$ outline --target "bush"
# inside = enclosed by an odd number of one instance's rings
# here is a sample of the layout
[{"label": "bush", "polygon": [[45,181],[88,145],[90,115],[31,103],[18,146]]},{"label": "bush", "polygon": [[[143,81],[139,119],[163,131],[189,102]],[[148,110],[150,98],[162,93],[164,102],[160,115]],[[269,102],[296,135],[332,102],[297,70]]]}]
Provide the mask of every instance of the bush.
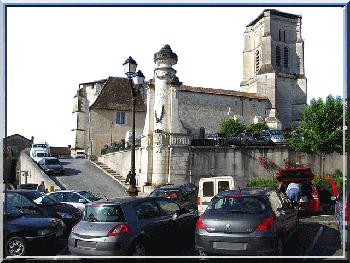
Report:
[{"label": "bush", "polygon": [[243,133],[245,130],[246,129],[244,125],[238,121],[233,119],[228,119],[221,124],[221,127],[220,132],[222,133],[229,134],[236,137],[241,133]]},{"label": "bush", "polygon": [[265,179],[259,178],[257,179],[247,180],[247,186],[250,187],[278,187],[280,183],[278,180],[274,179]]},{"label": "bush", "polygon": [[267,124],[265,123],[253,123],[248,127],[247,131],[252,133],[259,132],[263,130],[269,130],[269,128]]}]

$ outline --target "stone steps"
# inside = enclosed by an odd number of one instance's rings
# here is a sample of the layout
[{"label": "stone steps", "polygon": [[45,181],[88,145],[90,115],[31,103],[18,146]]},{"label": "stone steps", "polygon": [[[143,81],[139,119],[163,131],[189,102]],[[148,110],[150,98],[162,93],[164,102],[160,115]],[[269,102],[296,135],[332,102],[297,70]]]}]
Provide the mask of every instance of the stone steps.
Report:
[{"label": "stone steps", "polygon": [[[98,161],[97,158],[92,159],[91,157],[90,161],[93,163],[108,174],[113,178],[117,180],[121,185],[127,189],[129,186],[130,185],[125,183],[125,178],[124,178],[119,174],[117,172],[110,168],[106,165]],[[138,189],[140,192],[141,194],[141,190],[139,186]]]}]

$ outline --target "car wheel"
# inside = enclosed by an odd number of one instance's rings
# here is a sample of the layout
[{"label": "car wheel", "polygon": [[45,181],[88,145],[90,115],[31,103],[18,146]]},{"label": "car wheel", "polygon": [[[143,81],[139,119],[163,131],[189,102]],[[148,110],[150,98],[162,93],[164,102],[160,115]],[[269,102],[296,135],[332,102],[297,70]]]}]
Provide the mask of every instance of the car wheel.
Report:
[{"label": "car wheel", "polygon": [[281,237],[278,237],[277,242],[277,248],[276,255],[278,256],[282,256],[283,254],[283,241]]},{"label": "car wheel", "polygon": [[25,255],[26,249],[26,244],[23,238],[19,237],[13,237],[9,239],[6,244],[6,248],[5,250],[6,256],[21,256]]},{"label": "car wheel", "polygon": [[146,250],[145,246],[141,243],[136,243],[131,247],[129,255],[132,256],[146,256]]}]

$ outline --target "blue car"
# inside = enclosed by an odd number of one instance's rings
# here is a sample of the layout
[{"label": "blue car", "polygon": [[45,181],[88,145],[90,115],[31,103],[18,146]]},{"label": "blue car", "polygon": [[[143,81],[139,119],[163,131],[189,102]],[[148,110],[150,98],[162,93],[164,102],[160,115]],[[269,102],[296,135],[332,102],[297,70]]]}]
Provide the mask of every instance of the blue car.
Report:
[{"label": "blue car", "polygon": [[[348,247],[349,245],[347,241],[347,233],[349,229],[347,223],[348,217],[347,210],[347,206],[348,192],[349,191],[345,190],[345,200],[343,200],[343,196],[344,195],[340,194],[336,201],[335,208],[335,217],[339,231],[340,231],[340,236],[342,247],[343,249],[345,245],[345,250],[349,250]],[[345,216],[344,214],[345,211]],[[345,244],[344,243],[345,240]]]}]

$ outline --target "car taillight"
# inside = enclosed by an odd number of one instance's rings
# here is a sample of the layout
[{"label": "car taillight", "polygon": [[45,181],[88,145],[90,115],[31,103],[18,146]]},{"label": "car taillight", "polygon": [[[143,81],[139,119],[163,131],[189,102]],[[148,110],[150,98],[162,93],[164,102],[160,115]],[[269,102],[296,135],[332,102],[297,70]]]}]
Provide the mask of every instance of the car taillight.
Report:
[{"label": "car taillight", "polygon": [[266,218],[259,224],[255,230],[256,231],[267,231],[271,230],[274,225],[275,221],[275,217],[273,216],[269,216],[271,217]]},{"label": "car taillight", "polygon": [[345,211],[345,218],[344,218],[346,222],[348,219],[347,206],[347,205],[346,203],[345,209],[344,213]]},{"label": "car taillight", "polygon": [[200,217],[199,217],[196,223],[196,228],[200,229],[204,229],[205,231],[206,228],[203,223]]},{"label": "car taillight", "polygon": [[200,197],[198,197],[198,205],[200,205]]},{"label": "car taillight", "polygon": [[122,234],[131,232],[131,229],[129,225],[127,224],[120,224],[116,225],[113,229],[108,232],[107,236],[113,236],[120,235]]}]

